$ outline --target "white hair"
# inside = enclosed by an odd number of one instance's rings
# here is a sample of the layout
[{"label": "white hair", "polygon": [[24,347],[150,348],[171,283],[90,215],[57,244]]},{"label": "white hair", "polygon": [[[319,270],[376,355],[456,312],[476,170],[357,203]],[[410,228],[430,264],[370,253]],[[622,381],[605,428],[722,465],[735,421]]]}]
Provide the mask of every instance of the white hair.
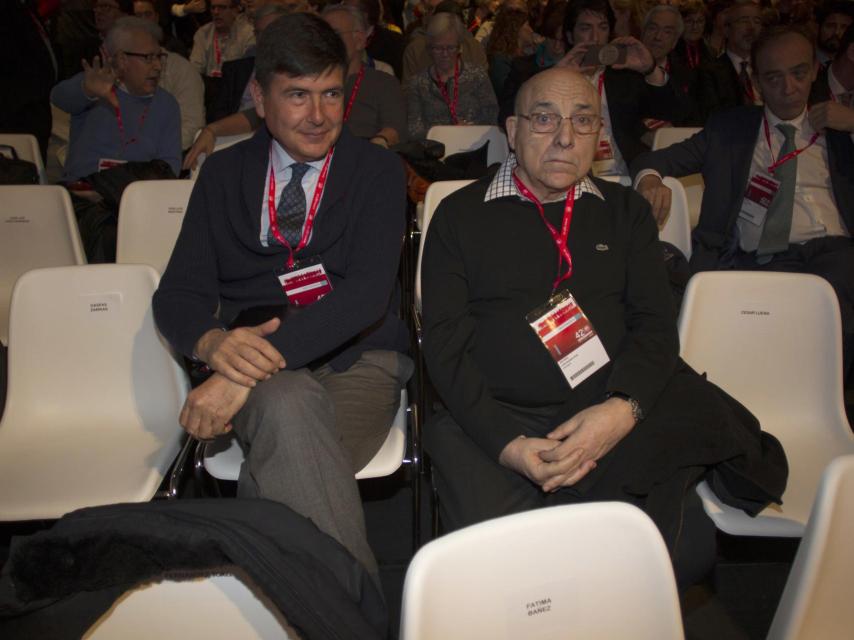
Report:
[{"label": "white hair", "polygon": [[163,35],[162,29],[156,24],[147,20],[133,16],[127,16],[117,19],[109,30],[104,41],[104,45],[108,53],[113,56],[127,48],[131,34],[137,32],[144,32],[151,36],[157,43],[161,42]]}]

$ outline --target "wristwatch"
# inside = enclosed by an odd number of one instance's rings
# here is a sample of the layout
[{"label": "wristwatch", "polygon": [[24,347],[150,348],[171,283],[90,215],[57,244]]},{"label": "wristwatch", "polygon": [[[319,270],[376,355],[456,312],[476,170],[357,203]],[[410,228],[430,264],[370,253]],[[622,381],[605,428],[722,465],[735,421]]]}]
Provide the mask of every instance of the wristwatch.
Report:
[{"label": "wristwatch", "polygon": [[644,417],[642,410],[638,401],[626,393],[618,391],[612,391],[607,393],[606,392],[605,400],[615,397],[622,399],[629,403],[632,415],[636,424],[642,421]]}]

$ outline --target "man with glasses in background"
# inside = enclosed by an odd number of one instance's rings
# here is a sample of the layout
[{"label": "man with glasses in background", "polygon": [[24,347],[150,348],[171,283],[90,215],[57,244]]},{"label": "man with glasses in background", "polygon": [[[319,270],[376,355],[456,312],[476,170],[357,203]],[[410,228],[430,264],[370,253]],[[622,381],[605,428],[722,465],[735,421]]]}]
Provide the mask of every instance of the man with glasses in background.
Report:
[{"label": "man with glasses in background", "polygon": [[[670,550],[681,586],[702,578],[715,559],[715,528],[706,516],[693,487],[709,468],[746,507],[762,508],[769,495],[779,500],[785,481],[784,455],[778,443],[760,432],[754,417],[721,391],[705,381],[680,360],[674,309],[654,221],[647,203],[624,187],[589,177],[603,122],[597,90],[580,72],[556,66],[525,82],[517,97],[515,114],[505,121],[512,153],[492,179],[484,178],[444,199],[430,222],[423,261],[424,352],[431,379],[447,409],[425,425],[424,444],[432,460],[443,526],[451,530],[503,515],[551,505],[614,499],[638,505],[656,522]],[[725,472],[745,469],[739,485]],[[756,469],[767,475],[757,491]],[[731,469],[716,466],[726,459]]]},{"label": "man with glasses in background", "polygon": [[90,64],[84,61],[84,71],[56,85],[51,93],[51,103],[71,115],[70,141],[63,179],[67,182],[74,182],[99,171],[130,161],[147,161],[158,159],[166,161],[176,176],[180,170],[181,158],[180,112],[175,97],[158,87],[165,55],[158,44],[162,34],[159,26],[139,18],[127,16],[116,20],[105,38],[104,47],[107,58],[95,57]]},{"label": "man with glasses in background", "polygon": [[[64,168],[63,180],[71,192],[79,229],[89,262],[109,262],[115,259],[117,213],[120,185],[138,177],[177,177],[181,164],[181,118],[178,104],[173,96],[158,86],[166,54],[162,52],[159,43],[162,33],[159,26],[143,19],[127,16],[115,21],[104,42],[106,58],[95,56],[91,63],[83,62],[84,71],[56,85],[51,93],[51,103],[71,116],[68,152]],[[108,176],[97,175],[106,170],[112,170]]]}]

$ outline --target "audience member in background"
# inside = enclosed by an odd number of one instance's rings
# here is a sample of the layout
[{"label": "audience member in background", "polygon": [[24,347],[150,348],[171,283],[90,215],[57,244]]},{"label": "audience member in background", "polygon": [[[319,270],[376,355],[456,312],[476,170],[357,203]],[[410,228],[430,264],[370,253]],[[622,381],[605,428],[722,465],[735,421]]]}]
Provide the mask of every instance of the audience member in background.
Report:
[{"label": "audience member in background", "polygon": [[408,79],[403,86],[407,102],[408,129],[410,137],[417,139],[425,137],[433,125],[492,125],[497,123],[498,107],[495,95],[486,72],[483,68],[467,64],[461,56],[461,42],[469,35],[458,16],[451,13],[438,13],[431,18],[427,28],[427,45],[432,64],[424,70]]},{"label": "audience member in background", "polygon": [[[660,219],[669,209],[670,191],[661,183],[661,176],[681,176],[701,172],[706,183],[698,226],[695,231],[691,265],[696,271],[731,268],[805,272],[825,277],[837,292],[842,316],[846,372],[850,369],[854,351],[854,249],[850,234],[854,226],[854,144],[851,133],[854,128],[850,110],[837,103],[818,105],[807,111],[808,96],[818,68],[810,35],[794,27],[777,26],[768,29],[755,43],[752,56],[756,80],[765,102],[765,107],[750,105],[713,114],[701,132],[684,142],[639,157],[633,165],[638,191],[652,203],[655,216]],[[838,130],[847,119],[849,130]]]},{"label": "audience member in background", "polygon": [[51,93],[51,101],[55,106],[71,115],[70,141],[62,180],[73,182],[104,169],[128,161],[165,160],[177,176],[181,163],[180,112],[175,98],[158,86],[165,56],[161,51],[159,41],[162,33],[158,25],[135,17],[123,17],[116,21],[108,33],[104,46],[110,58],[105,62],[96,57],[91,64],[84,64],[85,71],[56,85]]},{"label": "audience member in background", "polygon": [[[350,133],[385,147],[392,145],[407,138],[405,107],[405,102],[400,86],[393,76],[366,67],[364,75],[357,91],[356,84],[361,66],[364,39],[353,31],[342,36],[348,55],[348,74],[345,81],[346,104],[353,103],[352,108],[345,118],[345,123]],[[194,169],[202,154],[208,155],[213,152],[217,138],[249,133],[257,129],[263,123],[253,109],[246,109],[211,123],[202,130],[193,146],[184,159],[184,168]],[[337,16],[334,20],[350,20],[354,15],[344,8],[345,17]],[[342,32],[350,30],[345,27]],[[355,7],[347,7],[356,11]]]},{"label": "audience member in background", "polygon": [[393,31],[385,26],[382,21],[383,15],[382,6],[379,0],[344,0],[344,4],[352,5],[361,10],[365,16],[369,27],[368,43],[365,52],[368,63],[372,60],[390,64],[396,76],[399,80],[402,76],[402,65],[405,41],[401,33]]},{"label": "audience member in background", "polygon": [[133,15],[140,18],[156,22],[164,32],[164,39],[161,44],[163,48],[170,52],[175,53],[186,59],[189,57],[190,50],[180,39],[173,35],[169,29],[170,16],[166,16],[165,20],[158,9],[159,3],[155,0],[133,0]]},{"label": "audience member in background", "polygon": [[723,108],[740,105],[761,104],[761,97],[755,83],[751,66],[750,53],[752,45],[762,31],[761,8],[752,0],[737,0],[726,12],[726,52],[701,70],[699,79],[701,96],[701,108],[704,121],[712,113]]},{"label": "audience member in background", "polygon": [[[116,20],[124,16],[133,14],[132,0],[93,0],[92,4],[93,8],[95,22],[95,26],[103,42],[108,32]],[[104,55],[103,49],[101,54]]]},{"label": "audience member in background", "polygon": [[[254,105],[250,88],[250,81],[254,77],[255,49],[254,45],[247,50],[247,56],[223,63],[221,84],[217,91],[216,99],[208,114],[207,121],[215,122],[239,111],[249,109],[254,113]],[[281,15],[308,10],[309,4],[304,0],[293,2],[283,2],[271,1],[260,4],[253,14],[254,35],[257,39],[266,27]]]},{"label": "audience member in background", "polygon": [[835,58],[827,66],[820,68],[817,79],[813,86],[810,98],[811,103],[825,102],[825,105],[818,105],[814,108],[833,111],[834,123],[831,128],[843,130],[854,130],[854,123],[850,122],[854,114],[854,25],[850,25],[841,38]]},{"label": "audience member in background", "polygon": [[732,5],[732,0],[713,0],[707,6],[707,14],[706,35],[704,40],[714,59],[724,53],[726,45],[726,29],[727,11]]},{"label": "audience member in background", "polygon": [[657,65],[664,70],[674,88],[680,95],[686,108],[678,117],[671,121],[665,121],[653,119],[645,119],[645,125],[650,131],[663,126],[680,126],[702,124],[696,97],[698,93],[697,80],[697,72],[673,54],[677,42],[684,32],[684,23],[679,9],[672,5],[655,5],[644,18],[642,30],[642,41],[652,55]]},{"label": "audience member in background", "polygon": [[496,15],[493,28],[487,48],[487,56],[489,63],[489,77],[496,95],[501,95],[504,84],[511,70],[513,61],[518,57],[531,55],[534,49],[533,40],[533,32],[528,22],[528,16],[526,12],[515,9],[501,8]]},{"label": "audience member in background", "polygon": [[469,13],[466,17],[467,31],[473,35],[476,34],[482,25],[493,17],[501,4],[501,0],[473,0]]},{"label": "audience member in background", "polygon": [[[608,44],[615,17],[607,0],[574,0],[566,11],[564,30],[570,50],[559,64],[580,71],[589,79],[600,97],[604,125],[600,134],[594,166],[595,175],[628,175],[627,164],[649,147],[640,140],[645,131],[643,118],[652,118],[673,121],[684,111],[685,105],[664,70],[656,64],[651,54],[642,43],[631,37],[616,38],[613,43],[625,52],[625,62],[607,65],[600,62],[589,63],[584,61],[588,50]],[[611,49],[615,55],[619,50]]]},{"label": "audience member in background", "polygon": [[700,66],[710,63],[715,57],[704,40],[704,35],[706,27],[706,5],[700,0],[690,0],[680,5],[679,9],[683,19],[684,29],[682,36],[677,43],[672,55],[674,60],[679,60],[682,65],[697,73]]},{"label": "audience member in background", "polygon": [[530,19],[529,2],[538,4],[539,0],[503,0],[493,17],[483,22],[476,32],[473,34],[476,41],[478,42],[488,51],[490,37],[495,25],[498,11],[506,11],[515,10],[526,14],[528,18],[528,24],[531,24]]},{"label": "audience member in background", "polygon": [[[200,76],[186,58],[162,46],[162,50],[166,55],[159,82],[160,87],[174,96],[179,105],[181,120],[181,149],[190,148],[198,131],[205,126],[204,86]],[[159,14],[156,10],[153,0],[134,0],[134,12],[137,17],[159,25]]]},{"label": "audience member in background", "polygon": [[406,138],[407,128],[406,103],[399,83],[395,76],[379,71],[362,61],[370,28],[364,15],[359,8],[344,4],[326,6],[321,15],[345,43],[348,59],[344,94],[348,97],[345,116],[348,130],[356,137],[367,139],[376,144],[387,147],[395,145]]},{"label": "audience member in background", "polygon": [[535,74],[554,65],[563,58],[566,52],[566,42],[564,34],[564,17],[567,4],[565,0],[550,0],[544,10],[540,21],[539,32],[543,39],[532,55],[518,57],[514,59],[501,91],[496,93],[499,104],[499,125],[503,127],[507,117],[513,114],[515,97],[522,84]]},{"label": "audience member in background", "polygon": [[[404,177],[401,163],[393,154],[352,136],[343,127],[347,96],[344,87],[347,52],[330,26],[315,15],[298,13],[279,18],[264,31],[258,43],[253,97],[265,125],[250,139],[214,155],[205,163],[196,182],[177,243],[152,303],[158,327],[177,351],[206,363],[215,373],[189,394],[179,421],[190,435],[206,440],[234,430],[246,454],[238,483],[238,496],[267,498],[286,504],[343,544],[378,580],[378,570],[366,537],[363,513],[354,474],[370,460],[383,443],[398,407],[401,387],[412,371],[412,362],[403,354],[409,343],[405,324],[396,316],[400,302],[396,276],[405,219]],[[315,276],[313,294],[300,293],[307,269]],[[253,326],[229,329],[240,314]]]},{"label": "audience member in background", "polygon": [[131,182],[138,179],[160,179],[178,176],[181,160],[181,127],[179,107],[174,97],[158,86],[165,55],[158,44],[163,32],[157,24],[130,15],[115,21],[103,44],[109,58],[103,62],[97,55],[90,65],[84,61],[84,71],[55,86],[50,99],[56,107],[70,114],[70,136],[63,177],[71,193],[79,230],[89,263],[115,261],[117,217],[122,190]]},{"label": "audience member in background", "polygon": [[251,24],[244,19],[238,19],[238,11],[237,0],[210,0],[211,22],[199,28],[195,35],[190,60],[200,74],[210,77],[221,77],[223,63],[232,60],[243,57],[249,48],[255,44],[255,38]]},{"label": "audience member in background", "polygon": [[612,34],[614,37],[631,36],[635,36],[639,34],[638,28],[634,18],[633,4],[632,0],[609,0],[615,15],[615,26]]},{"label": "audience member in background", "polygon": [[825,66],[833,59],[839,48],[840,40],[848,27],[854,20],[854,3],[850,0],[830,0],[820,7],[817,11],[818,32],[817,37],[817,55],[820,65]]},{"label": "audience member in background", "polygon": [[[426,30],[421,26],[413,32],[404,53],[402,82],[405,84],[409,78],[424,71],[434,63],[429,48]],[[463,28],[464,35],[460,40],[460,54],[462,62],[467,66],[480,67],[485,71],[489,68],[484,48]],[[461,20],[461,12],[459,6],[452,0],[442,0],[433,11],[433,15],[449,13]]]},{"label": "audience member in background", "polygon": [[51,132],[52,120],[49,96],[52,87],[58,78],[59,66],[46,32],[33,4],[26,0],[12,0],[0,5],[0,60],[4,61],[3,78],[4,95],[0,103],[0,133],[26,133],[34,135],[38,141],[43,161],[46,161],[48,142]]},{"label": "audience member in background", "polygon": [[[624,501],[642,508],[656,522],[670,551],[681,587],[702,578],[715,561],[715,528],[703,510],[693,485],[710,472],[754,511],[779,498],[785,483],[785,456],[778,442],[760,431],[754,417],[678,359],[679,343],[673,306],[656,227],[645,201],[625,187],[589,177],[601,124],[599,98],[586,77],[572,70],[556,67],[535,76],[520,89],[516,115],[507,120],[508,139],[513,152],[492,179],[482,179],[444,199],[430,222],[423,262],[424,353],[430,376],[447,409],[424,426],[424,445],[431,457],[443,524],[448,531],[515,512],[561,504],[608,500]],[[746,472],[743,477],[728,475],[729,469]]]},{"label": "audience member in background", "polygon": [[170,31],[174,30],[177,36],[188,49],[192,49],[194,35],[200,27],[210,22],[211,16],[207,6],[207,0],[190,0],[186,2],[166,0],[165,5],[169,7],[168,11],[164,8],[163,12],[168,14],[170,18]]}]

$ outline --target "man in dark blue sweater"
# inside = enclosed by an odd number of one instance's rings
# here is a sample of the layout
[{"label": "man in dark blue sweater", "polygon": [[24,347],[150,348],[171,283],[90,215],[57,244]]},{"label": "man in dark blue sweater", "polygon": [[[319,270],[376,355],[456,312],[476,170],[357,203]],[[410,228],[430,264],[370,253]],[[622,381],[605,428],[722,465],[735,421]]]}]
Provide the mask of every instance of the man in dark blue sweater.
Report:
[{"label": "man in dark blue sweater", "polygon": [[[189,395],[180,422],[193,437],[211,438],[234,429],[246,454],[239,481],[238,496],[272,498],[288,505],[344,544],[374,575],[377,568],[365,536],[363,516],[354,474],[368,462],[384,441],[398,406],[400,389],[412,371],[411,361],[401,353],[408,347],[407,331],[396,313],[399,304],[396,277],[405,212],[405,183],[401,163],[390,153],[344,132],[346,50],[327,23],[306,13],[283,16],[265,30],[259,42],[252,90],[257,110],[266,123],[250,140],[213,155],[204,165],[193,192],[178,241],[153,303],[159,329],[180,352],[205,362],[216,373]],[[229,329],[251,315],[250,327]]]}]

